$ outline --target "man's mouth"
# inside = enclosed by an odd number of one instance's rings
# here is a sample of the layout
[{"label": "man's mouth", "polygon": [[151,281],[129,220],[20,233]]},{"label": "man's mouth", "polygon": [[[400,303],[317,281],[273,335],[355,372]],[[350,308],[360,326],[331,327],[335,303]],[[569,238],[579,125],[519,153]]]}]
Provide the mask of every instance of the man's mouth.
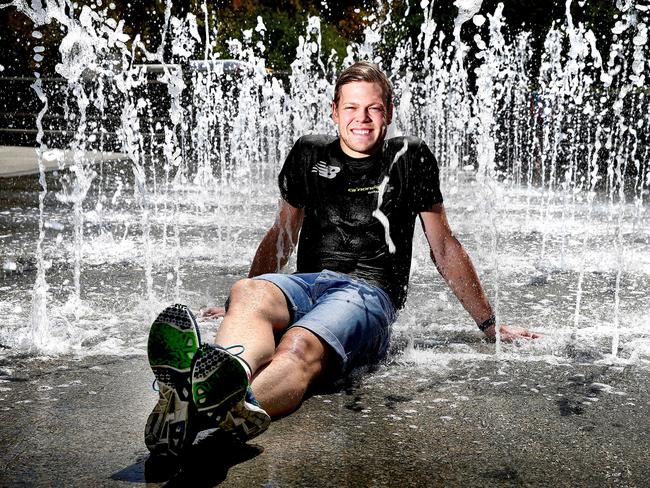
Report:
[{"label": "man's mouth", "polygon": [[367,135],[370,133],[370,129],[352,129],[351,132],[355,135]]}]

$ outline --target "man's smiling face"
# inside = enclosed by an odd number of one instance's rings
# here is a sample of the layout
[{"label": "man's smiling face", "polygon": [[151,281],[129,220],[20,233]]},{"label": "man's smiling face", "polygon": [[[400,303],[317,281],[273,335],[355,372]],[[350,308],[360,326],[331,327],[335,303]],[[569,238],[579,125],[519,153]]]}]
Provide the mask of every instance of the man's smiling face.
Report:
[{"label": "man's smiling face", "polygon": [[381,146],[386,134],[386,130],[392,119],[392,105],[386,106],[383,93],[380,84],[362,81],[356,81],[341,86],[339,99],[338,103],[332,103],[332,118],[338,126],[341,146],[344,153],[354,158],[361,158],[374,154]]}]

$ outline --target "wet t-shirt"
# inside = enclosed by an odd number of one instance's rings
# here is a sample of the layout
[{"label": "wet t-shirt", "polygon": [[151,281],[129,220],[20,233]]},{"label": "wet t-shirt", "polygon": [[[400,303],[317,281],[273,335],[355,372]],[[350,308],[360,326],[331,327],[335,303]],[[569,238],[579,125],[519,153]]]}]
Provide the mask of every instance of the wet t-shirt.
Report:
[{"label": "wet t-shirt", "polygon": [[410,269],[415,218],[420,211],[430,210],[434,204],[442,202],[437,163],[432,153],[422,140],[411,137],[397,137],[386,140],[378,154],[363,158],[352,158],[343,153],[338,138],[321,135],[309,135],[299,139],[290,152],[279,175],[280,190],[283,199],[291,205],[305,211],[298,247],[297,272],[319,272],[325,269],[341,272],[377,285],[389,295],[397,308],[402,306],[406,297]]}]

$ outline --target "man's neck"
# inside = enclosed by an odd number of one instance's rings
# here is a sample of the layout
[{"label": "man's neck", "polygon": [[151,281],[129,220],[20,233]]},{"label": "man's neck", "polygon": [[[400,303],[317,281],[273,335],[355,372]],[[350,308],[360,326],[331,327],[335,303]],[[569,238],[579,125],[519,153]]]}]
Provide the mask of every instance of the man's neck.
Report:
[{"label": "man's neck", "polygon": [[364,159],[376,155],[380,152],[382,148],[384,143],[384,139],[378,141],[371,151],[360,153],[362,152],[353,151],[343,144],[343,142],[339,136],[339,146],[343,154],[350,158],[355,159]]}]

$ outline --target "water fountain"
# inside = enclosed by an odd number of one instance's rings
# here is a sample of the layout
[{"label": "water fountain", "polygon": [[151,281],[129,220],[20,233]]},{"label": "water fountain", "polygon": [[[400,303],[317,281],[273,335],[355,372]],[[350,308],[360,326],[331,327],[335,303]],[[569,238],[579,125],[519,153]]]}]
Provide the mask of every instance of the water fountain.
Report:
[{"label": "water fountain", "polygon": [[[38,64],[49,55],[41,40],[49,19],[63,31],[58,79],[35,74],[28,99],[39,131],[36,158],[40,175],[0,180],[0,445],[0,485],[98,485],[140,483],[212,486],[225,480],[228,486],[641,486],[647,483],[650,329],[650,259],[648,126],[650,121],[646,81],[648,7],[640,0],[617,0],[612,44],[576,20],[585,1],[564,0],[565,12],[547,32],[537,70],[531,60],[532,34],[507,32],[503,5],[487,8],[478,0],[455,0],[460,13],[450,36],[438,26],[433,0],[416,1],[408,9],[423,16],[419,36],[401,40],[389,55],[381,42],[402,21],[395,2],[380,2],[367,20],[363,41],[349,45],[344,60],[324,52],[322,19],[307,19],[289,73],[267,73],[265,55],[272,37],[262,17],[237,40],[229,40],[229,62],[215,55],[220,19],[214,23],[206,1],[197,12],[179,14],[169,0],[158,24],[160,44],[143,42],[99,0],[80,6],[64,0],[14,0],[8,3],[33,19],[34,62]],[[411,133],[426,139],[439,161],[446,208],[453,229],[471,255],[501,321],[544,332],[544,339],[520,344],[488,344],[433,269],[424,237],[417,229],[408,302],[396,322],[389,362],[347,379],[341,389],[311,396],[295,413],[243,448],[206,436],[192,453],[207,479],[184,483],[173,463],[148,456],[141,431],[156,397],[145,353],[148,324],[165,304],[184,301],[195,310],[224,301],[230,285],[246,273],[257,243],[274,218],[278,196],[275,177],[294,140],[304,133],[334,131],[328,112],[336,70],[358,58],[374,59],[392,76],[398,100],[391,134]],[[219,322],[200,322],[204,339]]]},{"label": "water fountain", "polygon": [[[309,18],[288,77],[266,73],[264,56],[265,22],[228,44],[235,63],[228,64],[216,56],[208,22],[202,32],[194,15],[176,17],[168,0],[160,46],[155,51],[123,33],[124,24],[110,19],[103,8],[84,6],[74,16],[57,2],[10,2],[34,21],[35,28],[51,19],[63,25],[62,62],[57,69],[66,82],[58,94],[37,73],[33,88],[43,107],[38,117],[40,188],[38,213],[22,208],[3,209],[2,216],[13,228],[0,242],[4,271],[0,354],[120,354],[143,351],[148,322],[165,302],[182,301],[197,309],[223,300],[232,281],[244,275],[262,231],[272,222],[277,200],[275,176],[294,140],[304,132],[333,132],[328,105],[339,60],[322,54],[320,19]],[[529,34],[507,35],[501,5],[493,12],[480,12],[481,1],[460,1],[453,43],[437,29],[430,1],[423,1],[424,21],[417,41],[403,39],[391,60],[380,58],[382,31],[392,22],[390,6],[367,24],[364,43],[350,45],[344,65],[359,57],[378,61],[393,77],[398,103],[391,134],[418,134],[432,146],[442,168],[442,186],[453,228],[471,253],[501,319],[545,332],[546,340],[514,348],[497,345],[498,355],[561,361],[581,359],[646,363],[650,357],[649,303],[650,273],[647,197],[650,185],[647,127],[650,121],[645,73],[648,7],[622,1],[612,46],[600,45],[594,33],[572,19],[573,1],[566,1],[566,17],[558,20],[547,34],[539,74],[533,74],[527,61]],[[476,358],[484,351],[472,323],[435,276],[421,235],[415,249],[410,301],[396,325],[395,343],[401,361],[433,362],[458,349]],[[75,156],[72,165],[48,177],[41,161],[55,147],[43,138],[43,116],[57,110],[64,114],[72,137],[65,145]],[[36,263],[36,276],[15,273],[20,250]],[[121,153],[121,160],[102,163],[87,156],[92,151]],[[474,30],[473,45],[467,45],[460,37],[460,28]],[[196,47],[201,46],[203,60],[191,60]],[[28,224],[39,232],[21,231]],[[173,46],[169,60],[163,48]]]}]

